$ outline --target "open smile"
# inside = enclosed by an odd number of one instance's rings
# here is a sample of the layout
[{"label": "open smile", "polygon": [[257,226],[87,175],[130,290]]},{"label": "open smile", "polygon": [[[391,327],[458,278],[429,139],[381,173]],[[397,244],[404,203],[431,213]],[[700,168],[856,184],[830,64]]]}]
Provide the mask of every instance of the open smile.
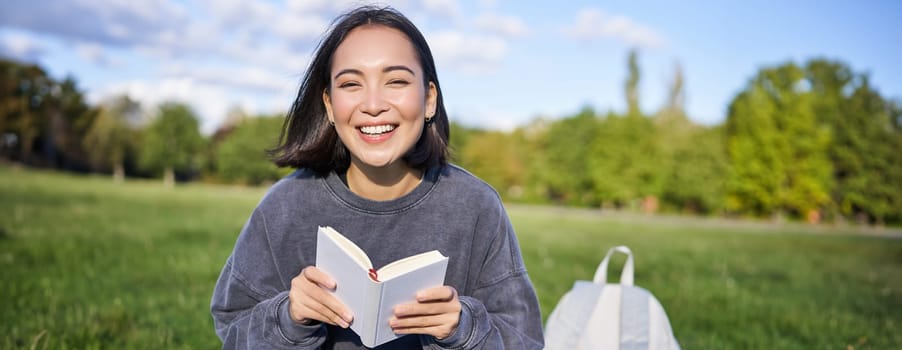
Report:
[{"label": "open smile", "polygon": [[372,136],[376,136],[388,133],[394,130],[398,126],[393,124],[384,124],[382,125],[377,125],[363,126],[358,128],[361,133]]}]

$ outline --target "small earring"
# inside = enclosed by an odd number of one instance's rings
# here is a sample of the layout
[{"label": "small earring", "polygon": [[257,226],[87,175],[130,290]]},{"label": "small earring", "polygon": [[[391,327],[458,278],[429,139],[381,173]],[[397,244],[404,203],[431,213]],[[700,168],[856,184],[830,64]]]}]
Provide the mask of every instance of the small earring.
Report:
[{"label": "small earring", "polygon": [[425,120],[425,126],[427,126],[427,127],[433,124],[435,119],[430,113]]},{"label": "small earring", "polygon": [[333,128],[335,125],[334,121],[330,120],[329,121],[330,124]]}]

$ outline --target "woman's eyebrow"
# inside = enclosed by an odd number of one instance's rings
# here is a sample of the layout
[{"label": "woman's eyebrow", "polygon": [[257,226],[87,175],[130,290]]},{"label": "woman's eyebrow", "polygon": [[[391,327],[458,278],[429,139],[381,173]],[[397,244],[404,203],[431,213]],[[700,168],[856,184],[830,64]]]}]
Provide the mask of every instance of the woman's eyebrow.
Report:
[{"label": "woman's eyebrow", "polygon": [[335,74],[334,78],[332,79],[336,79],[340,77],[341,75],[348,74],[363,75],[362,71],[356,69],[352,69],[350,68],[348,69],[344,69]]},{"label": "woman's eyebrow", "polygon": [[[410,68],[406,66],[402,65],[394,65],[392,66],[388,66],[382,69],[382,73],[386,73],[399,70],[406,71],[415,76],[416,76],[415,72]],[[333,79],[338,79],[341,75],[348,74],[363,75],[363,72],[361,70],[351,68],[343,69],[334,75]]]},{"label": "woman's eyebrow", "polygon": [[412,69],[406,66],[402,65],[394,65],[392,66],[388,66],[383,69],[383,73],[387,73],[393,71],[399,70],[403,70],[408,72],[413,75],[416,76],[416,75]]}]

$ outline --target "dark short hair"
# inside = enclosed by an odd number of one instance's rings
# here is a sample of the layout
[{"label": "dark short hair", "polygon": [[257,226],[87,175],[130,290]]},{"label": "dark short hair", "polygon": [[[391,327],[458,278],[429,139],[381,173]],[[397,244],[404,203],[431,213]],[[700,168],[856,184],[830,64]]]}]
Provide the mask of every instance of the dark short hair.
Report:
[{"label": "dark short hair", "polygon": [[350,165],[349,151],[341,141],[334,127],[329,124],[322,98],[322,93],[330,87],[330,71],[334,53],[340,44],[353,29],[363,25],[379,25],[397,29],[407,36],[416,52],[424,74],[424,85],[428,87],[429,81],[435,85],[437,92],[436,111],[431,124],[427,123],[421,137],[403,159],[410,166],[421,171],[433,166],[446,164],[448,157],[449,123],[433,57],[425,38],[412,22],[392,7],[361,6],[351,10],[336,18],[327,34],[318,45],[311,63],[306,72],[296,98],[284,121],[278,145],[268,153],[276,165],[283,167],[309,168],[319,175],[325,175],[332,171],[345,171]]}]

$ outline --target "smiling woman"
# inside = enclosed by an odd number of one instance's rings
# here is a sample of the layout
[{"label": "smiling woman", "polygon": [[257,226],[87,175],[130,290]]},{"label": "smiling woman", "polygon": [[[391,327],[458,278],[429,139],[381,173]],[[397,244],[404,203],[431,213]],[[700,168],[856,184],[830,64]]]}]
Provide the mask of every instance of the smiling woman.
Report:
[{"label": "smiling woman", "polygon": [[[421,171],[433,166],[446,164],[448,155],[449,124],[431,51],[424,37],[409,20],[393,10],[379,11],[372,8],[367,17],[346,15],[334,24],[330,34],[321,42],[308,70],[296,100],[288,114],[279,147],[273,150],[274,160],[279,166],[306,167],[322,176],[334,170],[345,172],[352,162],[347,143],[351,138],[340,138],[341,125],[333,125],[335,108],[353,108],[347,106],[357,100],[357,108],[380,108],[380,104],[389,103],[388,92],[393,90],[403,95],[407,104],[416,103],[423,104],[420,116],[429,120],[429,125],[410,151],[403,155],[404,161],[411,167]],[[362,102],[375,103],[375,107],[365,107]],[[375,117],[386,119],[380,110]],[[399,115],[398,109],[385,114]],[[337,101],[331,101],[332,95],[338,93]],[[361,98],[372,98],[368,101],[360,101]],[[428,106],[430,116],[425,115]],[[357,54],[367,55],[357,58]]]},{"label": "smiling woman", "polygon": [[317,227],[332,226],[368,254],[375,268],[418,253],[434,250],[449,258],[444,284],[420,290],[406,302],[393,307],[393,314],[382,320],[401,337],[377,347],[381,349],[483,349],[541,349],[543,345],[541,316],[534,288],[525,269],[517,237],[496,191],[463,169],[448,164],[449,124],[432,55],[422,33],[405,17],[393,9],[364,6],[340,17],[317,49],[282,131],[280,144],[272,153],[276,164],[299,169],[270,188],[245,225],[215,287],[211,309],[224,348],[363,349],[360,338],[348,327],[355,322],[354,313],[333,293],[342,286],[315,264]]},{"label": "smiling woman", "polygon": [[[402,32],[393,28],[377,25],[364,25],[352,30],[334,53],[332,68],[332,82],[322,96],[329,120],[334,126],[343,144],[348,148],[351,160],[347,174],[348,184],[352,191],[369,199],[380,200],[392,199],[408,192],[416,186],[422,176],[422,170],[408,166],[403,158],[421,137],[426,119],[432,120],[435,114],[437,94],[435,83],[426,80],[412,44]],[[373,186],[369,182],[398,184],[387,188],[383,186]]]}]

